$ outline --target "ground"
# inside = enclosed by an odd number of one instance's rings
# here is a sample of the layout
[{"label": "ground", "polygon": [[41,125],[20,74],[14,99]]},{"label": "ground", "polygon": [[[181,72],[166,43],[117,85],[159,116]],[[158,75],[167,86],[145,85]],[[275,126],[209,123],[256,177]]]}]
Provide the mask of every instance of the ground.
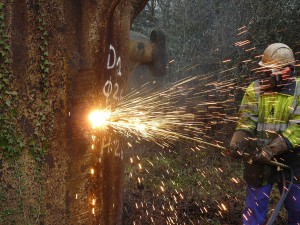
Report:
[{"label": "ground", "polygon": [[[211,224],[234,225],[241,224],[242,212],[243,208],[246,185],[242,178],[242,164],[229,158],[212,148],[202,148],[185,144],[177,144],[174,150],[159,149],[156,145],[140,145],[129,153],[126,170],[125,199],[123,220],[123,224],[201,224]],[[277,219],[275,224],[285,224],[286,213],[283,209]],[[275,197],[271,201],[269,215],[274,207],[278,199],[277,190],[272,192]]]}]

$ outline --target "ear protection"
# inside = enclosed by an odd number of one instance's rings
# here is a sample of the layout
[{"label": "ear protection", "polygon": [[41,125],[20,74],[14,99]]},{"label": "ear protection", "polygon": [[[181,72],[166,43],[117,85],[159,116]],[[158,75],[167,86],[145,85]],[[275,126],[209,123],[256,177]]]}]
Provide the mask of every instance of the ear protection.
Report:
[{"label": "ear protection", "polygon": [[283,80],[287,79],[288,77],[292,75],[292,70],[290,66],[285,67],[283,70],[280,71],[280,75]]},{"label": "ear protection", "polygon": [[296,76],[296,70],[294,66],[289,66],[290,70],[291,70],[291,74],[292,76]]},{"label": "ear protection", "polygon": [[281,69],[281,74],[284,75],[290,75],[292,71],[291,67],[288,66],[286,67],[282,70]]}]

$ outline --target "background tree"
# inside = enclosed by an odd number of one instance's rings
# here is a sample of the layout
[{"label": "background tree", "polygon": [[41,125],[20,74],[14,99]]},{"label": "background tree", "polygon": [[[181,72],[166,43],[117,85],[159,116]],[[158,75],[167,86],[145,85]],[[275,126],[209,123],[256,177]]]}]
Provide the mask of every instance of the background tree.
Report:
[{"label": "background tree", "polygon": [[[296,59],[299,59],[299,38],[300,29],[299,24],[300,2],[293,0],[266,1],[252,0],[231,0],[227,1],[217,0],[156,0],[155,14],[151,12],[151,7],[149,3],[134,22],[133,28],[147,35],[152,28],[160,28],[166,33],[169,56],[168,75],[160,81],[163,86],[168,87],[173,82],[189,76],[199,76],[197,80],[189,85],[195,89],[190,99],[184,99],[181,106],[189,104],[191,112],[198,114],[198,118],[204,125],[199,125],[204,134],[200,137],[210,143],[228,146],[232,134],[235,126],[235,120],[242,96],[244,90],[256,76],[252,71],[256,67],[262,53],[269,43],[282,42],[288,45],[294,50]],[[240,224],[245,192],[241,171],[241,163],[233,162],[215,149],[207,146],[181,142],[169,149],[161,149],[149,143],[139,147],[131,157],[131,163],[127,170],[125,212],[124,224],[141,223],[174,224]],[[284,210],[277,220],[277,224],[286,224]],[[299,65],[297,61],[296,71]],[[142,181],[142,189],[139,181]]]}]

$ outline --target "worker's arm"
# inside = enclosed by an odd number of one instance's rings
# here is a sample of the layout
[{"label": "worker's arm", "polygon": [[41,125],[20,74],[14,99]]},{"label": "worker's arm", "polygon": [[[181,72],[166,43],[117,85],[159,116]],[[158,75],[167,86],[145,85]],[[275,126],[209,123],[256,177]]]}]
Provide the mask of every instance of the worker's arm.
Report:
[{"label": "worker's arm", "polygon": [[253,135],[254,135],[256,130],[258,117],[258,100],[256,96],[254,81],[247,88],[243,97],[239,111],[239,119],[238,121],[236,130],[242,130],[248,132]]},{"label": "worker's arm", "polygon": [[283,136],[286,141],[287,144],[289,149],[293,150],[297,149],[298,151],[300,147],[300,97],[298,96],[297,100],[297,104],[291,116],[289,121],[289,125],[287,129],[283,132]]},{"label": "worker's arm", "polygon": [[298,150],[299,152],[300,142],[300,97],[297,97],[296,102],[296,106],[291,115],[289,121],[289,125],[287,129],[278,137],[272,141],[264,147],[258,152],[254,158],[255,161],[265,162],[269,162],[275,156],[283,153],[289,150],[295,151]]},{"label": "worker's arm", "polygon": [[258,113],[258,104],[256,95],[254,82],[249,85],[249,86],[246,90],[244,95],[242,101],[239,111],[239,118],[236,130],[233,136],[230,144],[231,154],[234,157],[242,157],[244,153],[250,148],[250,138],[254,136],[256,130]]}]

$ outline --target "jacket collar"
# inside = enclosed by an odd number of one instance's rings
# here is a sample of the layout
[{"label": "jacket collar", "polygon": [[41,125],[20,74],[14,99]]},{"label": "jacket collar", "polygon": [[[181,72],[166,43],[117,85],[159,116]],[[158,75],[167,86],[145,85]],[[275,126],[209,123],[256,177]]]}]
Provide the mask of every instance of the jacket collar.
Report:
[{"label": "jacket collar", "polygon": [[294,76],[292,77],[281,84],[281,87],[277,88],[275,88],[271,91],[262,92],[262,94],[268,94],[279,93],[293,96],[295,92],[296,84],[296,77]]}]

